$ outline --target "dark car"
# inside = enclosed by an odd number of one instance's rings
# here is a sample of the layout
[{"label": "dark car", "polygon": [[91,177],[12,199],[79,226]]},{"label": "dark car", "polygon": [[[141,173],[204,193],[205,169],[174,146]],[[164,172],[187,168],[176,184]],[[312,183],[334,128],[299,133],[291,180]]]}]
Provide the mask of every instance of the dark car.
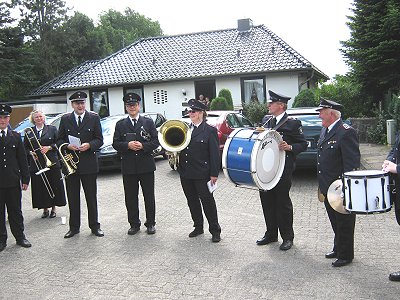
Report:
[{"label": "dark car", "polygon": [[307,150],[301,153],[297,156],[296,163],[296,168],[316,168],[317,164],[317,144],[320,134],[322,127],[322,121],[319,117],[319,113],[316,107],[312,108],[290,108],[286,111],[288,115],[297,119],[302,122],[302,126],[303,132],[308,144]]},{"label": "dark car", "polygon": [[[241,113],[236,111],[207,111],[207,123],[217,129],[217,131],[221,156],[222,158],[222,152],[226,141],[228,137],[231,132],[238,128],[253,128],[252,122],[248,119]],[[181,120],[187,123],[191,123],[189,115],[185,115]]]},{"label": "dark car", "polygon": [[[104,170],[119,169],[120,165],[121,158],[119,153],[114,149],[112,145],[115,128],[116,123],[120,120],[126,118],[129,114],[120,114],[107,117],[101,119],[101,123],[104,142],[102,146],[98,151],[98,158],[99,166],[100,170]],[[147,112],[144,113],[140,113],[141,116],[151,118],[154,122],[157,129],[167,120],[162,114],[159,113]],[[163,149],[159,149],[159,151],[153,154],[154,156],[161,155],[166,158],[165,150],[164,152]]]}]

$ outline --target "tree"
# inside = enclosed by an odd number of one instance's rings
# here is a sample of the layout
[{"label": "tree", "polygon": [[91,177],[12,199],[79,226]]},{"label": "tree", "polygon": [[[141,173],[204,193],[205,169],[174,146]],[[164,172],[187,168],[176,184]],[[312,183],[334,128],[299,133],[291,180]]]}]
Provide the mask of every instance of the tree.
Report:
[{"label": "tree", "polygon": [[100,20],[97,29],[104,34],[108,42],[108,49],[110,49],[109,54],[113,53],[138,40],[139,39],[154,36],[159,36],[163,34],[159,23],[151,20],[129,8],[125,8],[125,15],[112,9],[100,15]]},{"label": "tree", "polygon": [[347,23],[351,31],[351,37],[349,40],[342,42],[342,51],[351,69],[355,79],[361,86],[362,91],[366,94],[372,96],[375,102],[381,101],[386,93],[400,90],[400,13],[400,6],[398,0],[354,0],[353,16],[348,17],[350,21]]},{"label": "tree", "polygon": [[210,106],[210,110],[230,110],[229,105],[224,97],[218,97],[214,99],[211,102]]},{"label": "tree", "polygon": [[303,90],[295,97],[294,102],[292,107],[313,107],[317,106],[319,101],[316,98],[315,91],[312,89],[306,89],[304,90]]},{"label": "tree", "polygon": [[218,95],[218,97],[222,97],[225,98],[228,106],[227,110],[232,110],[234,109],[232,97],[230,90],[226,89],[221,89]]}]

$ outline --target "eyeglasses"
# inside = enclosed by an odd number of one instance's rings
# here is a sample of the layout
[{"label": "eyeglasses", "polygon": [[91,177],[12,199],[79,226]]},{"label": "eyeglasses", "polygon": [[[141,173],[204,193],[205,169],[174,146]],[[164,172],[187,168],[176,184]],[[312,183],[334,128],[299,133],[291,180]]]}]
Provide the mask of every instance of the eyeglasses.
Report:
[{"label": "eyeglasses", "polygon": [[188,113],[193,113],[198,112],[200,111],[194,110],[189,110]]}]

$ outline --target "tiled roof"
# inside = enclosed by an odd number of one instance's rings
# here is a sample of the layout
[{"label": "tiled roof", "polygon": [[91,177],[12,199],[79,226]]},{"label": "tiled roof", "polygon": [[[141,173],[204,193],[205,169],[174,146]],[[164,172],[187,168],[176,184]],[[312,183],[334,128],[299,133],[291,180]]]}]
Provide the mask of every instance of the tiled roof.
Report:
[{"label": "tiled roof", "polygon": [[76,67],[64,73],[50,81],[49,81],[37,88],[31,91],[27,96],[30,97],[38,97],[48,95],[54,95],[54,94],[51,89],[54,86],[56,86],[60,84],[64,84],[67,81],[81,73],[87,70],[100,61],[94,60],[90,60],[92,61],[87,61]]},{"label": "tiled roof", "polygon": [[89,69],[67,80],[54,85],[55,90],[71,89],[100,86],[109,86],[200,78],[261,73],[279,71],[309,70],[314,69],[320,78],[328,79],[328,76],[323,73],[271,31],[263,25],[253,27],[250,31],[240,32],[236,29],[231,29],[142,39],[100,61]]}]

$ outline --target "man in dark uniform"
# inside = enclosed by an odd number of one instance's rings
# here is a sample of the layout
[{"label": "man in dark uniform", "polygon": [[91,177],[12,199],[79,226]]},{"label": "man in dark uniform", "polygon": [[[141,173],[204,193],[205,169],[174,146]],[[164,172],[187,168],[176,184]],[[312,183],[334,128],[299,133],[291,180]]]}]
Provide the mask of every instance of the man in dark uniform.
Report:
[{"label": "man in dark uniform", "polygon": [[[383,171],[391,173],[391,178],[392,176],[395,182],[395,187],[396,191],[400,191],[400,135],[398,133],[395,143],[392,148],[382,166]],[[397,192],[394,201],[394,207],[396,219],[398,224],[400,225],[400,192]],[[400,281],[400,271],[390,273],[389,280],[394,281]]]},{"label": "man in dark uniform", "polygon": [[156,233],[155,224],[155,179],[154,172],[156,168],[154,159],[152,155],[153,151],[159,146],[158,139],[158,133],[153,120],[139,115],[141,97],[134,93],[129,93],[122,97],[129,116],[126,118],[117,122],[113,140],[113,147],[122,154],[121,172],[122,170],[125,198],[125,203],[128,214],[128,221],[130,224],[129,235],[134,235],[140,230],[141,222],[139,216],[139,200],[138,195],[140,182],[144,198],[146,217],[146,221],[144,224],[147,228],[147,233],[152,234]]},{"label": "man in dark uniform", "polygon": [[212,242],[216,243],[221,241],[220,232],[222,231],[218,221],[217,209],[214,197],[207,184],[215,185],[218,177],[220,164],[219,145],[216,128],[206,123],[206,114],[207,106],[195,99],[189,99],[188,104],[190,109],[189,114],[191,121],[191,139],[189,145],[179,153],[179,164],[177,170],[180,175],[181,184],[186,198],[194,225],[194,229],[188,236],[192,238],[204,233],[203,227],[204,223],[202,208],[209,224],[209,231],[212,235]]},{"label": "man in dark uniform", "polygon": [[307,147],[307,142],[302,132],[301,121],[288,117],[286,111],[288,102],[291,98],[269,90],[268,110],[272,117],[263,125],[267,128],[273,129],[279,132],[283,139],[278,148],[286,152],[284,170],[280,180],[276,186],[270,190],[266,191],[260,191],[260,198],[267,230],[262,238],[256,241],[257,245],[265,245],[278,241],[278,228],[283,241],[279,249],[285,251],[292,247],[294,238],[293,223],[293,206],[289,194],[296,156],[301,152],[305,151]]},{"label": "man in dark uniform", "polygon": [[333,101],[328,100],[321,98],[319,108],[319,116],[322,120],[322,124],[323,128],[318,143],[318,161],[317,165],[318,175],[319,189],[325,199],[324,202],[331,225],[334,232],[334,245],[332,251],[325,254],[325,258],[337,258],[332,264],[333,267],[340,267],[351,263],[354,257],[354,231],[356,218],[354,214],[342,214],[333,209],[327,198],[327,193],[330,186],[335,180],[340,179],[345,172],[352,171],[360,167],[360,155],[358,137],[355,130],[341,120],[342,105]]},{"label": "man in dark uniform", "polygon": [[31,247],[31,243],[25,238],[24,231],[23,217],[21,209],[21,199],[22,195],[21,190],[27,190],[30,178],[26,154],[24,146],[19,133],[12,131],[9,127],[10,116],[12,109],[8,104],[0,104],[0,194],[0,252],[4,250],[6,246],[7,236],[5,213],[5,207],[7,206],[9,224],[11,231],[15,238],[18,245],[26,248]]},{"label": "man in dark uniform", "polygon": [[[80,227],[80,184],[82,183],[85,195],[88,211],[88,218],[89,226],[93,234],[100,237],[105,236],[98,221],[97,194],[97,174],[99,170],[96,152],[103,144],[103,138],[99,115],[93,112],[89,112],[85,109],[86,93],[79,91],[70,96],[71,105],[74,111],[62,116],[59,129],[57,143],[58,146],[64,143],[68,143],[68,149],[77,152],[79,159],[78,168],[76,172],[66,178],[66,185],[68,201],[70,211],[69,230],[63,238],[70,238],[79,233]],[[80,145],[70,142],[70,137],[74,137],[80,139]]]}]

